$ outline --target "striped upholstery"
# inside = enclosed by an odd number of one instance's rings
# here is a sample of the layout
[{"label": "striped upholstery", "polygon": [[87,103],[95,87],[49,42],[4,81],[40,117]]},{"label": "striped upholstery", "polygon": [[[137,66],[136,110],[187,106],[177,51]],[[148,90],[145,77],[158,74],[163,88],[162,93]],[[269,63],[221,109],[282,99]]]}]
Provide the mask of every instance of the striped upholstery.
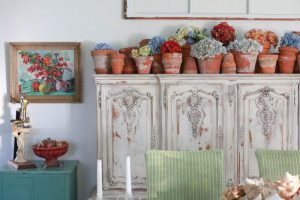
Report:
[{"label": "striped upholstery", "polygon": [[260,177],[262,177],[266,179],[275,181],[276,180],[280,177],[284,176],[285,172],[289,172],[290,174],[295,175],[299,174],[300,176],[300,151],[294,150],[256,150],[256,156],[258,161]]},{"label": "striped upholstery", "polygon": [[220,200],[224,185],[224,162],[223,151],[219,150],[199,151],[165,151],[151,150],[146,153],[147,186],[148,200]]}]

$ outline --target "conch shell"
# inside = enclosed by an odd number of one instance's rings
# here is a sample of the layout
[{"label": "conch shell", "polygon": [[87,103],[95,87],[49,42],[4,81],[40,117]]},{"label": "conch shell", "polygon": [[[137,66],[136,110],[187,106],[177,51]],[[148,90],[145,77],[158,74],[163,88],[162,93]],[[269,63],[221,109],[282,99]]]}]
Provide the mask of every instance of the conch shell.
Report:
[{"label": "conch shell", "polygon": [[283,177],[277,181],[276,182],[276,187],[279,193],[280,198],[289,199],[299,190],[300,184],[299,176],[298,175],[294,176],[286,172],[284,177]]}]

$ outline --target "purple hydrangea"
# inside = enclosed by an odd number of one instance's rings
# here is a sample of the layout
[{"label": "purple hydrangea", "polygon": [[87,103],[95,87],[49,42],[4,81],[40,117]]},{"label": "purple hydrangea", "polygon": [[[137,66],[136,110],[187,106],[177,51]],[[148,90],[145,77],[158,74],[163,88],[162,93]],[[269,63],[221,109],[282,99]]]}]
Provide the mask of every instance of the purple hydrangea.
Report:
[{"label": "purple hydrangea", "polygon": [[165,42],[165,39],[159,36],[156,36],[152,37],[149,41],[149,45],[151,50],[151,54],[158,54],[160,53],[160,49],[161,45]]},{"label": "purple hydrangea", "polygon": [[95,48],[95,50],[113,50],[112,46],[110,44],[104,43],[98,43]]},{"label": "purple hydrangea", "polygon": [[300,36],[297,35],[293,33],[289,32],[290,33],[284,33],[286,34],[282,37],[281,38],[280,46],[283,47],[291,47],[298,48],[300,51]]}]

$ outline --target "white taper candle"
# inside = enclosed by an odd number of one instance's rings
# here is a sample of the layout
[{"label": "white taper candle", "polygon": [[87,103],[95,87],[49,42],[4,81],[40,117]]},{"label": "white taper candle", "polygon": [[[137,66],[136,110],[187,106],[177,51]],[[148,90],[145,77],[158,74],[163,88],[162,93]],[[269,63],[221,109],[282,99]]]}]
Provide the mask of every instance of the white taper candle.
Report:
[{"label": "white taper candle", "polygon": [[99,160],[97,162],[97,198],[103,198],[102,183],[102,162],[103,161]]},{"label": "white taper candle", "polygon": [[126,191],[127,195],[132,195],[131,180],[131,173],[130,162],[130,158],[128,155],[126,158]]}]

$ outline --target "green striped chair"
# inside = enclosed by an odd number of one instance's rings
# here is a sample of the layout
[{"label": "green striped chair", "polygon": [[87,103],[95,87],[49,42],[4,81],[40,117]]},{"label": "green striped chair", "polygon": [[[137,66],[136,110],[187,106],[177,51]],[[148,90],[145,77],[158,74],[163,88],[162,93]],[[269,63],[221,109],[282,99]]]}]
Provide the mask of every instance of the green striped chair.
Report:
[{"label": "green striped chair", "polygon": [[217,200],[221,199],[221,194],[224,188],[224,158],[222,150],[186,151],[165,151],[151,150],[146,153],[146,162],[147,186],[148,200]]},{"label": "green striped chair", "polygon": [[255,155],[256,153],[257,161],[258,161],[260,177],[264,178],[265,179],[274,181],[283,176],[284,176],[285,172],[288,172],[293,175],[300,175],[300,151],[296,150],[256,150]]}]

